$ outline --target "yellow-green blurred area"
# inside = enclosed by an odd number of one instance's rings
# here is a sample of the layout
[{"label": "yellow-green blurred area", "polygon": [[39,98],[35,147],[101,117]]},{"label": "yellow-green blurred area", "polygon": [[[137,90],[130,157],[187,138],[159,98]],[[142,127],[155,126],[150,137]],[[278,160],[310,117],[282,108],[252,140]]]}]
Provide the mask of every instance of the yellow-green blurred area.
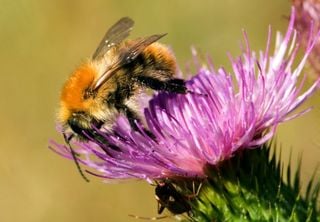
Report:
[{"label": "yellow-green blurred area", "polygon": [[[160,41],[172,46],[182,70],[191,60],[191,46],[195,46],[203,53],[209,53],[213,59],[215,66],[230,67],[226,52],[230,52],[235,56],[240,54],[240,43],[242,39],[242,28],[247,31],[252,49],[259,50],[265,48],[268,26],[272,25],[274,32],[278,30],[285,32],[287,25],[287,17],[290,13],[290,1],[241,0],[171,1],[156,1],[142,0],[138,1],[78,0],[60,0],[52,1],[30,0],[0,0],[0,50],[1,66],[0,83],[1,107],[0,111],[1,117],[0,145],[1,149],[0,166],[0,222],[22,221],[26,222],[59,221],[78,222],[95,221],[99,222],[116,221],[138,221],[127,214],[143,216],[157,216],[157,206],[153,193],[154,187],[142,181],[131,181],[113,184],[105,184],[100,179],[92,178],[90,183],[86,183],[79,174],[73,162],[60,157],[48,149],[48,139],[53,138],[62,142],[62,137],[55,131],[55,114],[57,110],[60,88],[68,76],[77,65],[92,54],[108,27],[123,16],[129,16],[136,21],[132,36],[136,37],[159,33],[169,33]],[[302,177],[305,185],[319,162],[320,150],[320,131],[319,92],[303,107],[313,105],[314,109],[304,116],[279,126],[277,133],[277,143],[281,150],[283,159],[287,161],[291,150],[293,162],[302,154]],[[172,220],[168,218],[162,221]]]}]

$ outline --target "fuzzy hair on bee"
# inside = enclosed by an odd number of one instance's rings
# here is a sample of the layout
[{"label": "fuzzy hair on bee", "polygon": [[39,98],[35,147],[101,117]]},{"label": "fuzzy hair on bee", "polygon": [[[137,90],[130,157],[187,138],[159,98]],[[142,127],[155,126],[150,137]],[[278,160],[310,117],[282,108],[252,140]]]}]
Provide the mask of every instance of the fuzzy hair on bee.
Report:
[{"label": "fuzzy hair on bee", "polygon": [[[157,34],[126,41],[134,24],[133,20],[125,16],[108,29],[97,48],[92,57],[79,66],[66,81],[61,92],[59,113],[58,114],[58,121],[63,126],[65,139],[68,143],[72,139],[99,141],[105,144],[109,144],[96,132],[96,129],[105,128],[112,130],[112,126],[119,114],[123,114],[128,120],[133,130],[138,130],[137,123],[141,122],[136,101],[137,97],[143,88],[147,88],[158,91],[164,91],[176,93],[187,93],[184,79],[174,78],[177,70],[175,57],[168,47],[158,42],[156,42],[167,34]],[[148,129],[144,130],[151,136],[152,136]]]}]

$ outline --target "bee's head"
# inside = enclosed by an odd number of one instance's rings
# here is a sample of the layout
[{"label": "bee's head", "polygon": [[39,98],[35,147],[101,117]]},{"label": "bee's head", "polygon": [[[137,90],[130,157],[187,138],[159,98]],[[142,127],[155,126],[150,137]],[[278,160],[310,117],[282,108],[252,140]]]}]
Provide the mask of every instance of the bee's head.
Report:
[{"label": "bee's head", "polygon": [[85,132],[84,131],[90,130],[93,126],[93,118],[89,115],[83,112],[73,112],[67,122],[67,127],[70,127],[73,132],[79,135],[81,135]]},{"label": "bee's head", "polygon": [[63,125],[66,131],[70,130],[79,135],[84,130],[92,130],[93,126],[100,128],[103,123],[110,123],[114,120],[114,116],[115,111],[112,107],[108,107],[105,102],[106,92],[109,91],[102,87],[103,93],[92,88],[93,84],[96,80],[99,72],[99,70],[95,64],[89,61],[80,66],[69,78],[64,85],[61,92],[60,102],[60,106],[57,118],[59,123]]},{"label": "bee's head", "polygon": [[74,133],[78,135],[78,137],[82,138],[86,138],[88,136],[92,136],[92,132],[99,128],[103,125],[103,122],[95,119],[91,116],[85,113],[81,112],[74,112],[68,120],[67,127],[71,129],[73,132]]}]

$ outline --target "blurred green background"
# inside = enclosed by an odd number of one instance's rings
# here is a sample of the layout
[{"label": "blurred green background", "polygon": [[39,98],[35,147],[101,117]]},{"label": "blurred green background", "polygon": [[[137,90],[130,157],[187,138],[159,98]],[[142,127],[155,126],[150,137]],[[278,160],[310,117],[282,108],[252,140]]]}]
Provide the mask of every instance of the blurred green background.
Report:
[{"label": "blurred green background", "polygon": [[[274,30],[286,31],[287,22],[283,15],[290,15],[290,1],[237,0],[177,1],[151,1],[145,0],[131,1],[83,0],[59,0],[53,1],[27,0],[0,0],[0,33],[1,85],[0,89],[1,103],[0,115],[2,124],[0,145],[1,149],[0,166],[0,222],[22,221],[26,222],[59,221],[77,222],[96,221],[137,221],[127,215],[156,216],[156,203],[153,193],[153,188],[145,182],[133,181],[117,184],[104,184],[100,180],[91,178],[91,183],[86,183],[80,176],[73,162],[65,160],[48,149],[48,140],[52,138],[62,141],[55,129],[55,116],[61,86],[70,73],[82,60],[91,55],[107,28],[122,16],[130,16],[137,22],[132,37],[165,32],[170,33],[161,41],[171,45],[182,68],[191,60],[190,46],[193,45],[212,56],[215,65],[229,67],[226,52],[230,52],[234,55],[240,55],[239,44],[242,39],[242,28],[246,29],[253,49],[257,50],[265,47],[267,29],[270,23]],[[312,174],[315,167],[319,162],[320,150],[320,142],[317,138],[320,133],[319,120],[319,92],[305,107],[311,104],[315,106],[314,110],[306,115],[280,126],[277,135],[277,144],[281,145],[283,159],[287,160],[291,149],[295,161],[299,154],[303,154],[302,178],[306,181]]]}]

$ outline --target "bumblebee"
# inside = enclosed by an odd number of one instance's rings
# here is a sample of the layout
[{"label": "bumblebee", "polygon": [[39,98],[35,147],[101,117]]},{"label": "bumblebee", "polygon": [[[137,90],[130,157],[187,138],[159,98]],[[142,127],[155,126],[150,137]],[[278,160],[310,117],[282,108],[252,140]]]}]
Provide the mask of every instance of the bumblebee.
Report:
[{"label": "bumblebee", "polygon": [[[101,136],[98,135],[97,130],[101,128],[112,129],[113,124],[119,114],[124,114],[133,130],[138,130],[137,123],[141,122],[138,111],[136,99],[143,88],[147,88],[158,91],[163,91],[177,93],[187,93],[184,79],[175,78],[177,68],[175,58],[167,46],[156,42],[167,34],[157,34],[126,41],[134,24],[133,20],[127,17],[123,17],[110,28],[107,31],[91,58],[79,66],[66,81],[61,92],[58,120],[63,127],[63,134],[72,151],[69,141],[73,138],[85,140],[101,141]],[[76,160],[74,151],[71,152]],[[107,143],[106,140],[101,143]],[[146,133],[150,132],[146,129]]]},{"label": "bumblebee", "polygon": [[[172,215],[177,215],[187,213],[188,216],[191,216],[191,211],[192,209],[190,204],[190,200],[195,197],[189,195],[189,196],[183,194],[178,191],[173,183],[166,179],[167,180],[160,181],[156,181],[157,184],[155,190],[155,198],[157,202],[158,206],[157,211],[158,215],[161,215],[166,208]],[[138,216],[130,214],[131,217],[138,219],[153,220],[157,220],[162,219],[168,217],[167,215],[162,216],[150,217]],[[194,194],[197,195],[199,194]]]},{"label": "bumblebee", "polygon": [[148,88],[159,91],[164,91],[178,93],[186,93],[187,89],[185,85],[185,80],[174,78],[177,69],[175,57],[165,45],[155,42],[167,34],[158,34],[131,40],[124,41],[132,29],[134,21],[127,17],[123,17],[108,30],[98,46],[92,57],[75,70],[63,86],[60,101],[60,110],[58,116],[58,120],[64,127],[65,131],[71,130],[72,135],[82,139],[86,139],[91,136],[94,137],[94,129],[103,127],[112,129],[112,125],[119,113],[125,114],[132,128],[137,131],[136,122],[141,122],[137,110],[136,97],[142,88]]}]

